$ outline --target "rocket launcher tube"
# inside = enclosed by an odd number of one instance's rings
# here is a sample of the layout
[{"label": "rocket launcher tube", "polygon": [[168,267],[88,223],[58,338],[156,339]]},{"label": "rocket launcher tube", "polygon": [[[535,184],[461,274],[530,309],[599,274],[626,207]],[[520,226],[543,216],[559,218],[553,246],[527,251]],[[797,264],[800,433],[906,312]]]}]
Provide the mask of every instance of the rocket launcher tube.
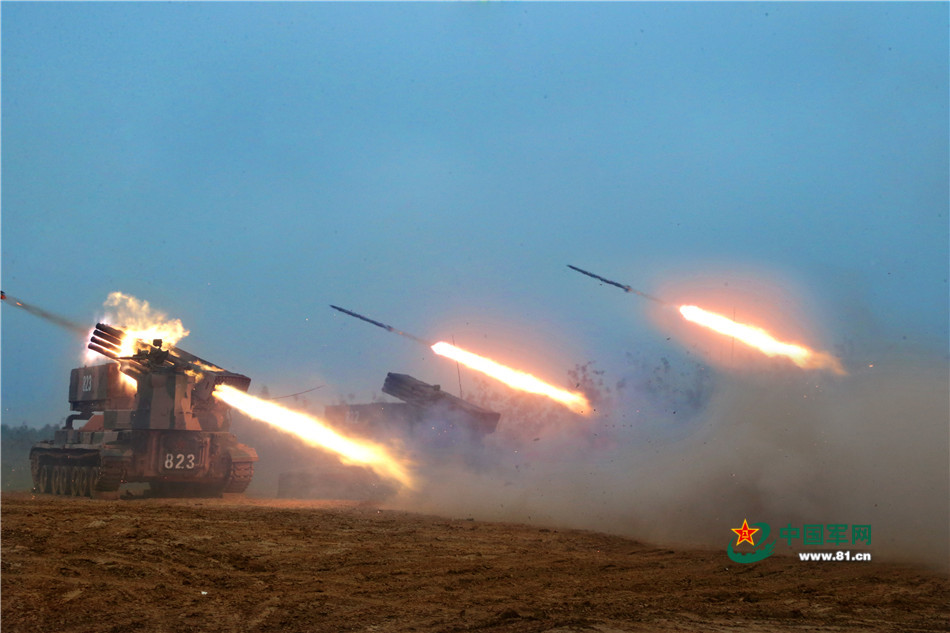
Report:
[{"label": "rocket launcher tube", "polygon": [[94,343],[102,347],[110,350],[118,354],[121,350],[120,343],[115,343],[106,339],[102,338],[97,334],[93,334],[90,340],[90,343]]},{"label": "rocket launcher tube", "polygon": [[[122,329],[103,323],[97,323],[88,348],[120,363],[122,372],[134,376],[150,371],[157,365],[173,368],[176,371],[192,373],[197,375],[197,383],[205,385],[199,392],[208,398],[214,385],[228,384],[242,391],[247,391],[251,379],[244,375],[228,371],[175,346],[169,345],[162,349],[140,339],[135,340],[136,353],[132,356],[119,356],[119,348],[124,338],[129,335]],[[116,339],[120,344],[113,343]]]},{"label": "rocket launcher tube", "polygon": [[112,351],[100,346],[93,341],[89,343],[87,347],[91,350],[103,355],[113,360],[117,360],[119,358],[116,352]]},{"label": "rocket launcher tube", "polygon": [[121,347],[122,343],[122,337],[112,335],[105,331],[97,329],[93,335],[117,347]]},{"label": "rocket launcher tube", "polygon": [[104,323],[96,323],[96,329],[117,338],[121,341],[126,334],[123,330]]}]

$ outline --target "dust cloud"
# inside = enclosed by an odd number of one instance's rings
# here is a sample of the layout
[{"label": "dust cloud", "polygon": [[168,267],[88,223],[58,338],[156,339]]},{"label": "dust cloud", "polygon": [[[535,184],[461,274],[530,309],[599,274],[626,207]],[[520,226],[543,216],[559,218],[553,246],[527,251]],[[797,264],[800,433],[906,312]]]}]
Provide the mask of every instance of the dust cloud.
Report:
[{"label": "dust cloud", "polygon": [[[950,407],[947,359],[922,360],[917,357],[880,360],[842,377],[796,369],[744,374],[718,372],[707,400],[692,413],[630,389],[616,393],[592,421],[548,410],[543,421],[531,416],[509,417],[505,410],[497,432],[451,457],[420,465],[424,488],[392,499],[388,505],[407,510],[483,520],[506,521],[607,531],[657,543],[698,545],[724,549],[743,520],[770,523],[773,539],[786,526],[847,524],[871,526],[871,545],[852,548],[870,550],[877,560],[911,562],[947,570],[950,517]],[[802,546],[801,538],[791,543],[778,539],[776,552],[848,549],[849,545]]]}]

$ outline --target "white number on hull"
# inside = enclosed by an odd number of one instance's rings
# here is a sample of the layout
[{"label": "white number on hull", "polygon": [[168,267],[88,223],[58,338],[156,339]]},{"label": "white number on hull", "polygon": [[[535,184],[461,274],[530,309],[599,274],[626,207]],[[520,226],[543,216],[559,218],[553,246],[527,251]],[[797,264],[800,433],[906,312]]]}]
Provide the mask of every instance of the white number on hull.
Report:
[{"label": "white number on hull", "polygon": [[196,458],[194,454],[184,454],[180,453],[176,454],[172,453],[167,453],[164,462],[164,468],[167,470],[171,470],[194,469],[196,465]]}]

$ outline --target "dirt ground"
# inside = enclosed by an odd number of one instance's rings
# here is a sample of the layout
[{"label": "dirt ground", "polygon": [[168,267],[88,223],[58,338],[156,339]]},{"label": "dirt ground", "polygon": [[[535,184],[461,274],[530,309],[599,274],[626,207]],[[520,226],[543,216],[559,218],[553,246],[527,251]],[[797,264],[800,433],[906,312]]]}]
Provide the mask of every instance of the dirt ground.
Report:
[{"label": "dirt ground", "polygon": [[595,632],[688,631],[816,631],[823,630],[950,631],[950,583],[944,575],[922,569],[879,563],[806,563],[779,555],[751,565],[732,564],[724,551],[673,550],[605,534],[407,514],[341,502],[269,500],[238,497],[210,500],[101,500],[33,496],[28,493],[3,493],[0,507],[2,532],[2,628],[4,632],[156,632],[219,631],[264,632],[415,631]]}]

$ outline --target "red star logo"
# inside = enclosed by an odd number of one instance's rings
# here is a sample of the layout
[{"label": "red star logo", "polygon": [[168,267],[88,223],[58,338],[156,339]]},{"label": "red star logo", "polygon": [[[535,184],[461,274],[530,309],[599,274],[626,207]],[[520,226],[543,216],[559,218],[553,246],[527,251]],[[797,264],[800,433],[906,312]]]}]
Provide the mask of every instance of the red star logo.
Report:
[{"label": "red star logo", "polygon": [[732,531],[739,535],[736,544],[737,546],[743,542],[748,541],[752,546],[756,546],[752,538],[753,534],[759,530],[759,528],[751,528],[749,527],[746,519],[744,519],[743,524],[741,528],[733,528]]}]

